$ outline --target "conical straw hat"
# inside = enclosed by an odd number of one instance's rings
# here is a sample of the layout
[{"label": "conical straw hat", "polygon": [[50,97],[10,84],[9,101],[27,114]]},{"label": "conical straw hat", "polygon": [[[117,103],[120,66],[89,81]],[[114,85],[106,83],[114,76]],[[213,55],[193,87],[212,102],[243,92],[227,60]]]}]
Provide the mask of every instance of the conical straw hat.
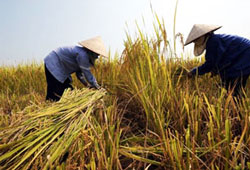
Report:
[{"label": "conical straw hat", "polygon": [[104,44],[101,37],[99,36],[86,40],[79,42],[80,45],[98,54],[103,56],[104,57],[108,57],[108,55],[105,48]]},{"label": "conical straw hat", "polygon": [[199,24],[195,24],[192,29],[188,36],[188,37],[184,45],[186,46],[187,45],[191,43],[198,38],[210,32],[217,30],[223,26],[213,25]]}]

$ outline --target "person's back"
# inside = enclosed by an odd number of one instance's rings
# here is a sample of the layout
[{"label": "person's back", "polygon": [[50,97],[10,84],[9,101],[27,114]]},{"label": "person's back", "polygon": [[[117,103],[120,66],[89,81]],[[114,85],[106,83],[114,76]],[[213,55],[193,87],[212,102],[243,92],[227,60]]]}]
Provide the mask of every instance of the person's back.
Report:
[{"label": "person's back", "polygon": [[72,73],[80,71],[79,62],[78,64],[79,59],[76,58],[81,56],[82,60],[86,60],[86,66],[90,67],[89,66],[91,65],[88,65],[89,58],[84,48],[76,46],[69,46],[67,47],[60,47],[54,50],[44,59],[46,66],[51,73],[61,82],[63,83]]},{"label": "person's back", "polygon": [[206,49],[206,58],[213,58],[214,63],[213,64],[214,68],[212,69],[216,69],[216,72],[220,73],[221,76],[230,77],[235,77],[246,74],[250,74],[250,54],[249,56],[250,50],[250,40],[247,39],[239,36],[223,34],[211,34],[207,42]]}]

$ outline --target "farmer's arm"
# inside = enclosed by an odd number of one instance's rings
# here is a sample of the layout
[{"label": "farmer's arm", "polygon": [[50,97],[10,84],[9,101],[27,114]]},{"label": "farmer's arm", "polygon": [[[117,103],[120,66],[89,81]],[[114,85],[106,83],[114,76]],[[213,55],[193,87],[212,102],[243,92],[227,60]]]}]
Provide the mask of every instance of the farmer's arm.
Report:
[{"label": "farmer's arm", "polygon": [[190,73],[193,75],[199,74],[197,75],[202,75],[211,71],[212,71],[213,67],[214,67],[212,57],[214,56],[207,56],[207,53],[205,59],[206,60],[204,64],[198,67],[193,68]]},{"label": "farmer's arm", "polygon": [[85,76],[83,75],[81,71],[77,71],[79,72],[76,72],[76,75],[78,79],[84,86],[88,86],[88,84],[85,80]]},{"label": "farmer's arm", "polygon": [[95,78],[92,74],[90,70],[91,65],[87,56],[79,56],[78,54],[77,58],[76,58],[81,71],[90,85],[92,85],[90,86],[97,89],[101,88],[100,87],[97,82]]}]

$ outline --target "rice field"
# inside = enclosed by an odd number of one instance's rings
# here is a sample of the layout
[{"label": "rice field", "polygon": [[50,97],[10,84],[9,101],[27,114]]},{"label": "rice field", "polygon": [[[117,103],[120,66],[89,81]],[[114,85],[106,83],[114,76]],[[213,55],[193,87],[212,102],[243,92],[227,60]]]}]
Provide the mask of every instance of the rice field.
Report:
[{"label": "rice field", "polygon": [[155,36],[149,37],[139,29],[136,37],[131,37],[129,34],[124,42],[124,50],[121,56],[117,55],[111,57],[107,60],[100,58],[93,72],[99,83],[106,89],[98,90],[85,89],[73,76],[75,90],[65,92],[61,100],[55,103],[45,102],[46,84],[43,64],[32,64],[0,67],[0,170],[38,169],[75,170],[81,169],[92,170],[127,170],[131,169],[138,170],[142,169],[153,170],[186,170],[191,169],[198,170],[209,169],[207,170],[232,169],[241,170],[250,168],[250,101],[249,82],[244,93],[247,97],[243,98],[238,104],[226,90],[220,87],[220,77],[212,77],[208,74],[201,77],[187,78],[186,71],[201,64],[202,61],[195,59],[184,59],[180,56],[176,56],[170,43],[165,26],[159,20],[155,26]]}]

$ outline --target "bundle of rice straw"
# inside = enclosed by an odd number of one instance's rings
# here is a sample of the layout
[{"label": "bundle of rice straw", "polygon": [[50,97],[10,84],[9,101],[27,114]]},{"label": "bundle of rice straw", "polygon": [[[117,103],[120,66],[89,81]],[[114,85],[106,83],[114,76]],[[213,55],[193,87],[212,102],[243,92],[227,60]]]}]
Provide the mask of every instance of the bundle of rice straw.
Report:
[{"label": "bundle of rice straw", "polygon": [[42,106],[34,105],[25,109],[23,112],[22,119],[9,127],[0,129],[0,138],[2,139],[0,142],[0,169],[10,170],[21,169],[29,169],[35,163],[39,164],[40,169],[47,169],[54,166],[65,153],[67,153],[69,148],[81,131],[85,130],[88,125],[90,116],[91,117],[97,106],[99,109],[103,104],[103,100],[101,100],[105,94],[105,90],[97,90],[83,89],[81,90],[67,91],[60,101],[55,103],[47,102]]}]

